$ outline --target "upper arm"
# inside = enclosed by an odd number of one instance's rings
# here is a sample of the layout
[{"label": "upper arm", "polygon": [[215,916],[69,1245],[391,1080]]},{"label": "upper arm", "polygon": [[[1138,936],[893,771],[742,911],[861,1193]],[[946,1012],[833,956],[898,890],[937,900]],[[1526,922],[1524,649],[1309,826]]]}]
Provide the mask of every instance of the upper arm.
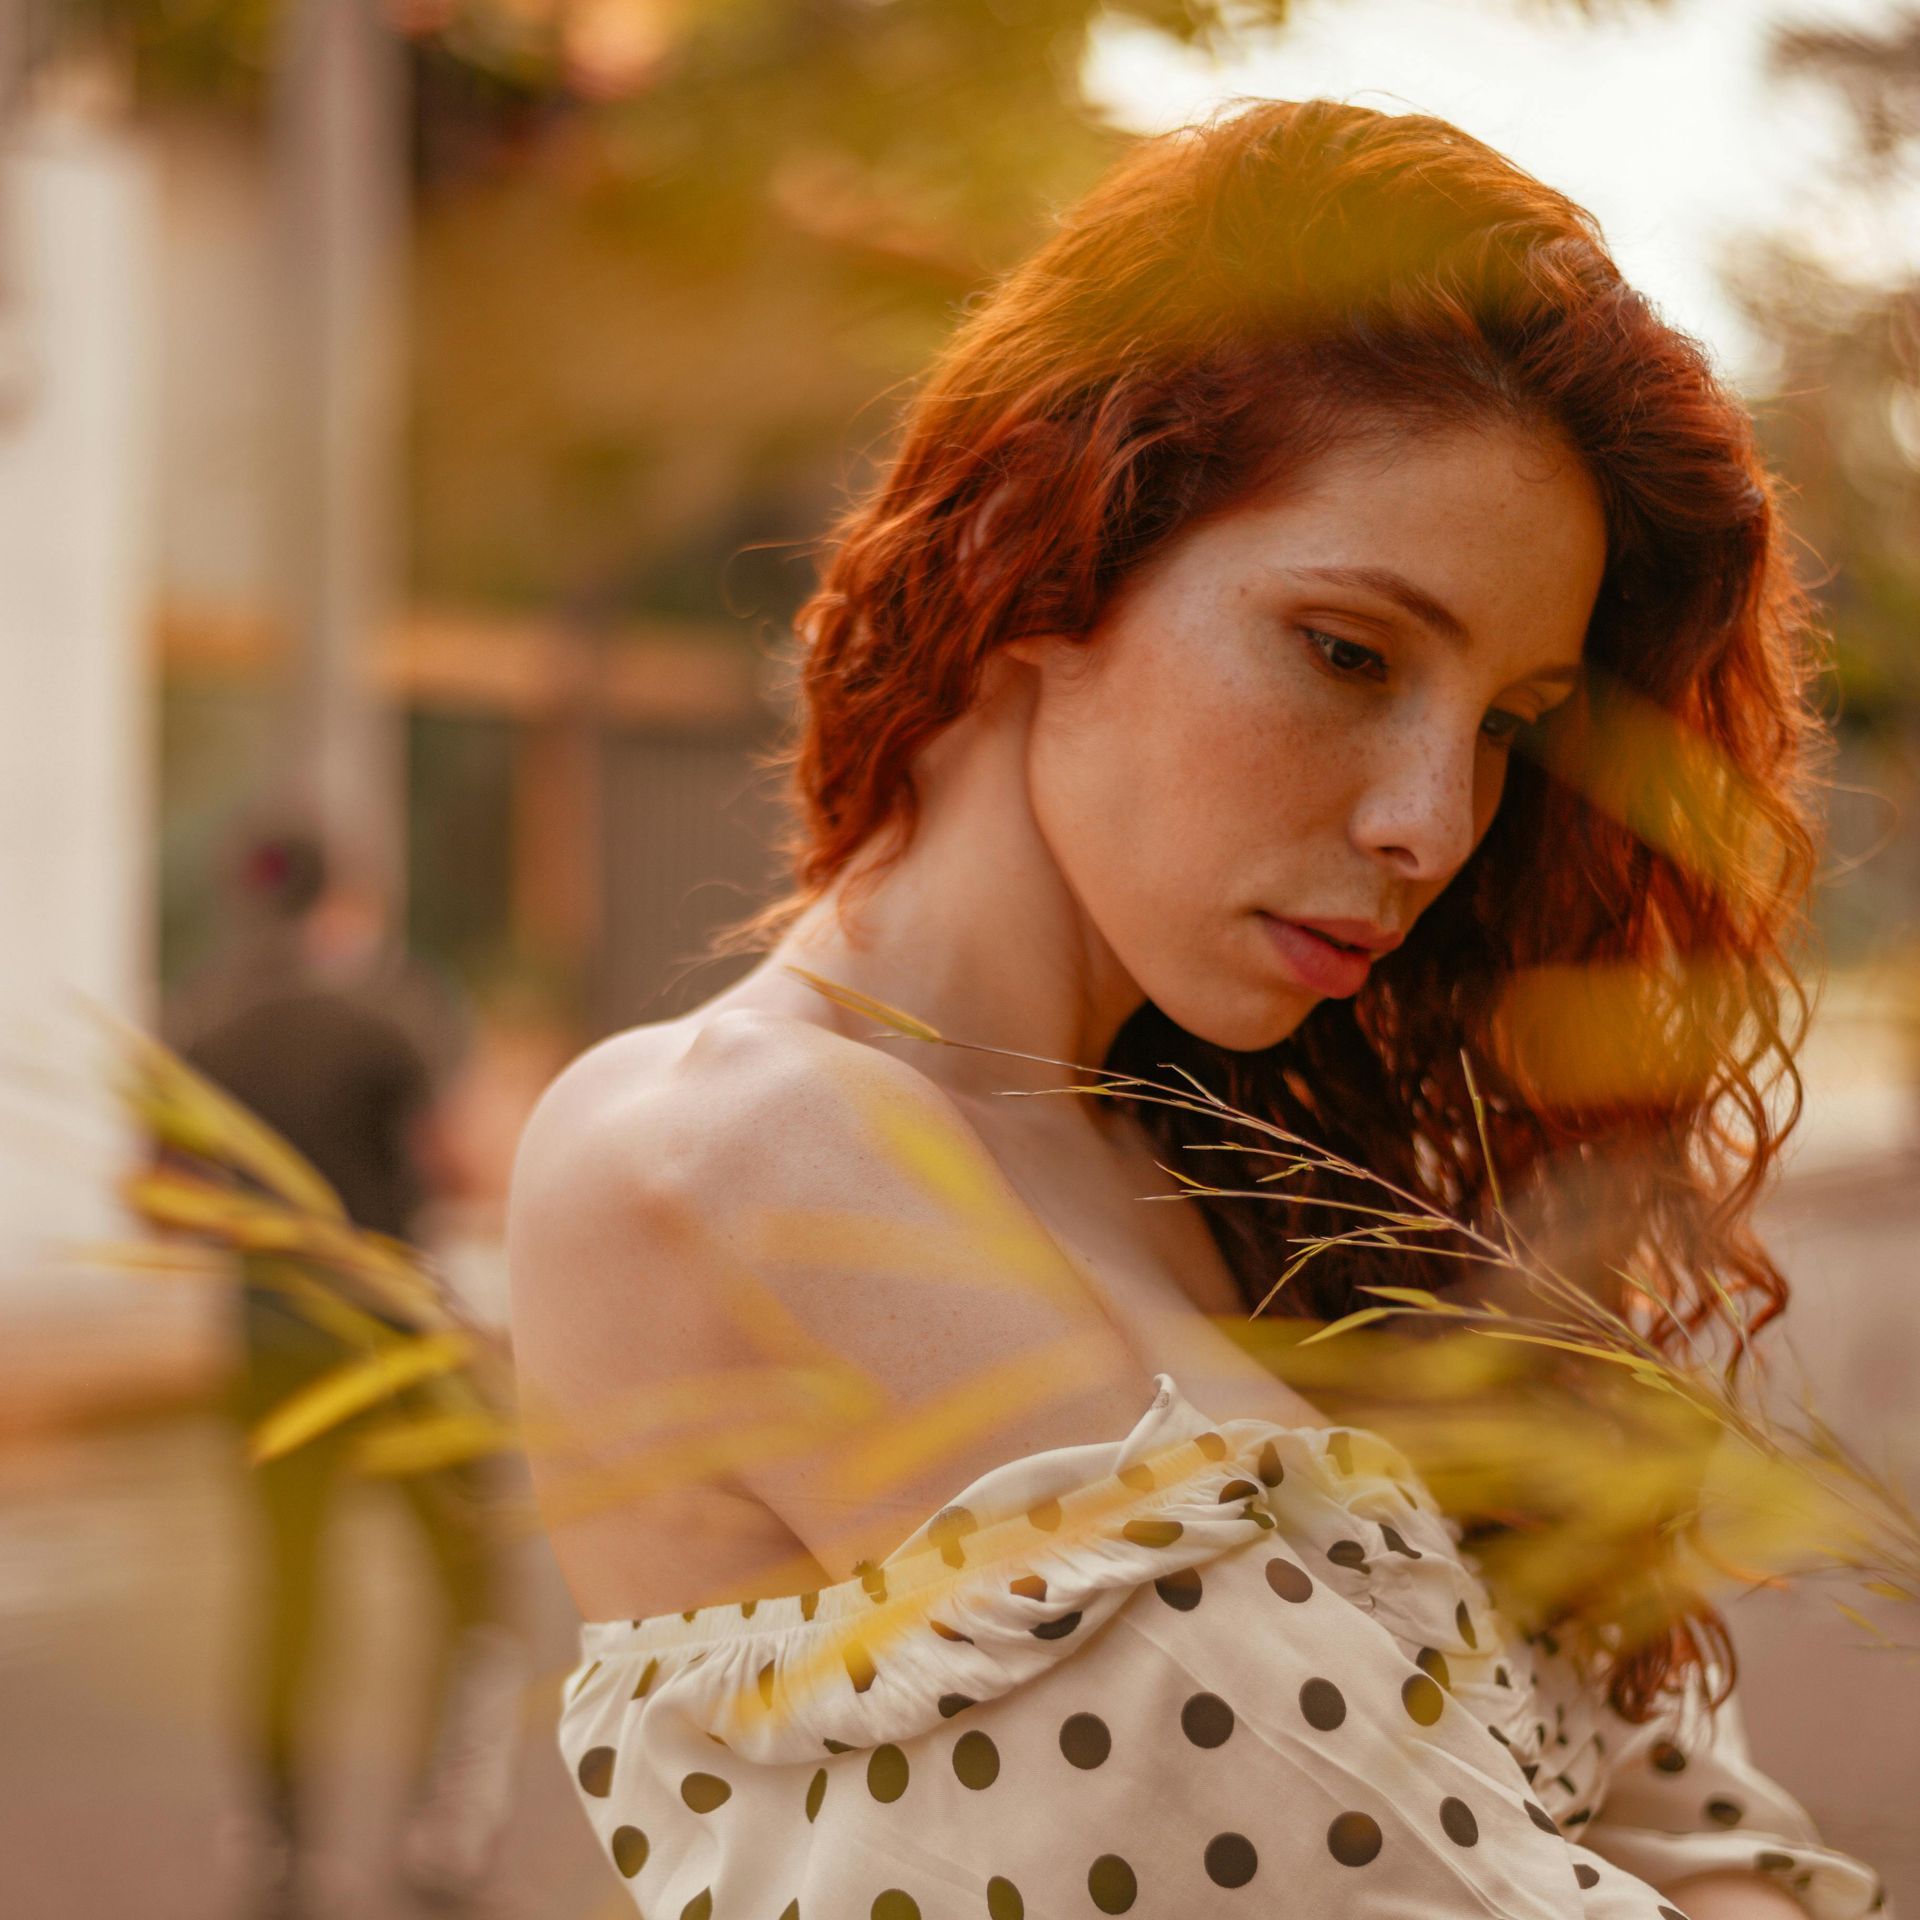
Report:
[{"label": "upper arm", "polygon": [[[662,1473],[742,1491],[779,1518],[835,1578],[863,1557],[878,1557],[991,1465],[1043,1448],[1119,1437],[1140,1417],[1146,1375],[945,1094],[901,1059],[801,1023],[723,1016],[705,1026],[677,1064],[628,1089],[589,1055],[554,1086],[529,1125],[514,1172],[507,1227],[515,1344],[531,1416],[556,1415],[569,1431],[569,1455],[602,1470],[650,1445]],[[552,1459],[541,1491],[555,1511],[564,1504]]]},{"label": "upper arm", "polygon": [[[1884,1891],[1874,1865],[1829,1844],[1805,1806],[1753,1758],[1738,1687],[1709,1712],[1703,1675],[1693,1670],[1688,1676],[1686,1709],[1673,1725],[1664,1719],[1631,1725],[1602,1707],[1614,1759],[1600,1807],[1581,1835],[1583,1845],[1675,1897],[1698,1920],[1804,1912],[1820,1920],[1885,1912]],[[1772,1883],[1768,1889],[1741,1881],[1755,1874]],[[1692,1885],[1696,1904],[1689,1904],[1682,1891]]]}]

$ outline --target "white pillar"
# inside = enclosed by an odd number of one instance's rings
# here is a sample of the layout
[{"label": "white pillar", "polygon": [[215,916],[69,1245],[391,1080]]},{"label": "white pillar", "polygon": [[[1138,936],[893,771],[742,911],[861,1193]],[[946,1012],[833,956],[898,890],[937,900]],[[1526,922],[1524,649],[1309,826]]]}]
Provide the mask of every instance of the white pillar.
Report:
[{"label": "white pillar", "polygon": [[72,989],[143,1025],[152,1018],[149,612],[156,310],[155,193],[144,155],[115,131],[46,111],[17,119],[0,140],[0,329],[7,348],[0,388],[0,1307],[65,1284],[40,1257],[48,1236],[99,1235],[116,1219],[102,1174],[112,1170],[112,1133],[70,1136],[76,1101],[29,1080],[19,1060],[23,1049],[83,1079],[95,1055],[75,1052]]}]

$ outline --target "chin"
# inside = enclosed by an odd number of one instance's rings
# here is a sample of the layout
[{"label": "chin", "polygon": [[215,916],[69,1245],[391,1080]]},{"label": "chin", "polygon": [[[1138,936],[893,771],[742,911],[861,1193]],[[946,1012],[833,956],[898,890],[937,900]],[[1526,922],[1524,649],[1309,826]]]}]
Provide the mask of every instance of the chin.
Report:
[{"label": "chin", "polygon": [[1174,989],[1165,995],[1149,994],[1163,1015],[1199,1040],[1228,1051],[1250,1053],[1266,1050],[1291,1036],[1318,1003],[1318,997],[1288,989],[1249,991],[1244,983],[1220,982],[1210,989]]}]

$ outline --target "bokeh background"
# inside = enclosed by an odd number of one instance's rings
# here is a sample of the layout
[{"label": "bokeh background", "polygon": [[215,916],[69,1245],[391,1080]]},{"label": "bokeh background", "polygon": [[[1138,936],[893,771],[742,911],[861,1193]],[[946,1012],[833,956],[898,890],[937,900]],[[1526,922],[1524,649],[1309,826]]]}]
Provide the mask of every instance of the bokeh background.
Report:
[{"label": "bokeh background", "polygon": [[[884,455],[900,394],[979,289],[1137,133],[1173,125],[1236,93],[1325,94],[1446,114],[1595,209],[1628,274],[1707,347],[1756,408],[1833,641],[1833,844],[1817,907],[1825,992],[1807,1052],[1808,1110],[1767,1222],[1793,1284],[1794,1390],[1912,1486],[1920,1357],[1920,944],[1920,9],[1907,0],[1294,0],[9,0],[0,18],[0,1430],[0,1911],[78,1920],[241,1914],[245,1882],[221,1831],[237,1791],[229,1733],[252,1513],[230,1431],[210,1410],[234,1363],[229,1319],[206,1284],[89,1269],[60,1250],[112,1230],[116,1135],[71,1024],[73,991],[146,1026],[221,948],[231,863],[251,832],[295,815],[322,823],[466,1020],[429,1240],[476,1314],[499,1321],[502,1193],[518,1127],[544,1080],[583,1043],[703,999],[744,963],[703,957],[709,934],[769,896],[778,796],[755,761],[782,722],[786,620],[809,585],[809,545]],[[1920,1680],[1910,1656],[1874,1648],[1811,1588],[1734,1603],[1754,1745],[1834,1839],[1882,1868],[1894,1903],[1920,1913]],[[414,1912],[384,1870],[427,1608],[418,1544],[370,1489],[338,1516],[313,1770],[348,1912]],[[557,1920],[625,1912],[547,1734],[574,1622],[543,1547],[515,1549],[518,1603],[536,1653],[495,1906]]]}]

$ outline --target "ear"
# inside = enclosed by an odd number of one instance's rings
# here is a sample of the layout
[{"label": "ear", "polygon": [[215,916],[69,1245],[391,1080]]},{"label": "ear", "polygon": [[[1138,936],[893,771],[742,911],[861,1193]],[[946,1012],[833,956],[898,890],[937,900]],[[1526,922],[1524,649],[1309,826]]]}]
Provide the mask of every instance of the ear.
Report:
[{"label": "ear", "polygon": [[961,531],[956,550],[957,558],[962,567],[975,570],[979,579],[990,578],[993,571],[990,542],[994,523],[1016,491],[1015,482],[1001,481],[971,513]]}]

